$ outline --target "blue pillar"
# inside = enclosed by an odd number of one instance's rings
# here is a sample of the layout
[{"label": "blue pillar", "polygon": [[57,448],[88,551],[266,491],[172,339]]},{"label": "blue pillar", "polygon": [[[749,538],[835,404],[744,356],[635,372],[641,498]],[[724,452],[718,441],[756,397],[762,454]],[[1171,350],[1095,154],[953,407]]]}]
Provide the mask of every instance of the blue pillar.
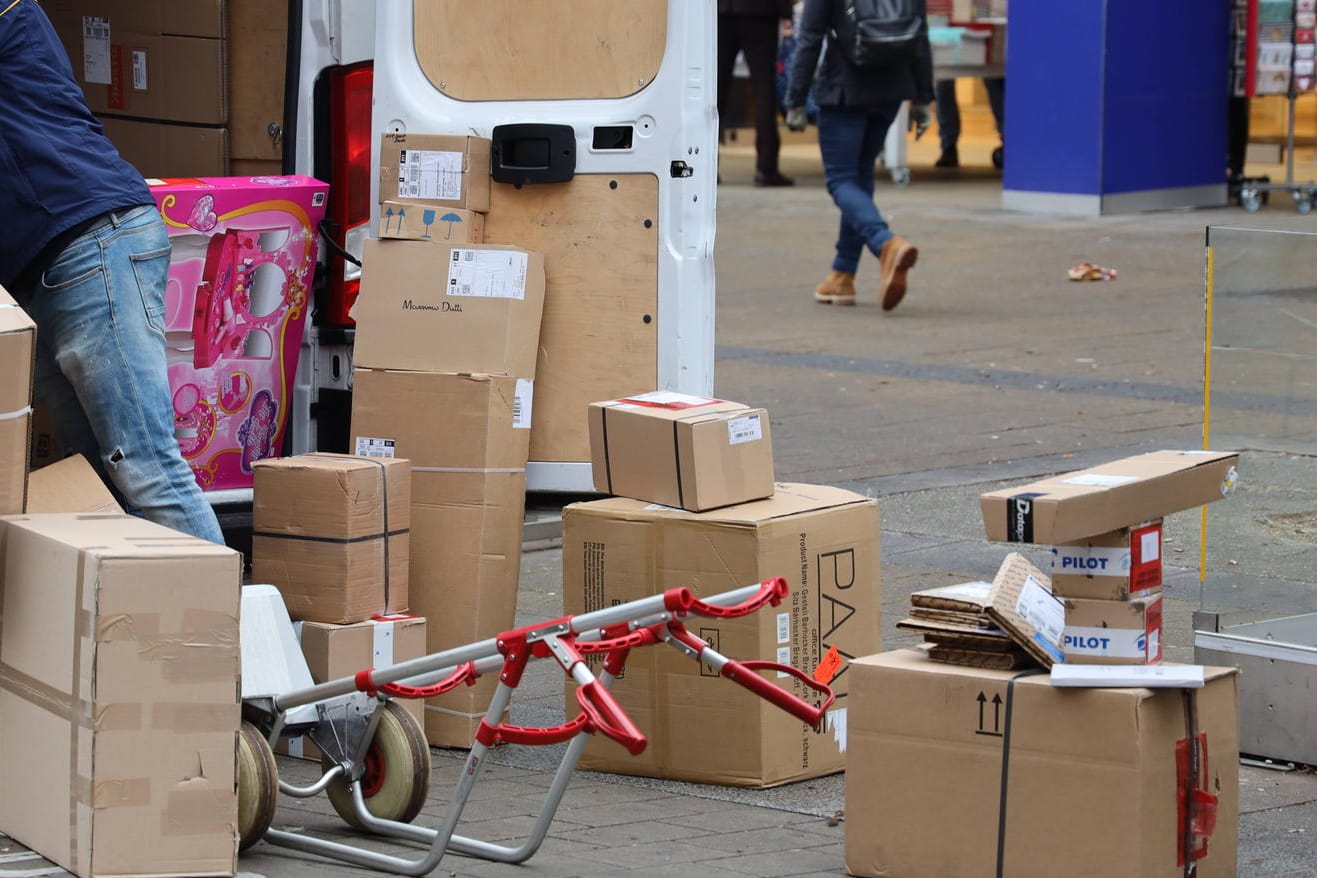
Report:
[{"label": "blue pillar", "polygon": [[1003,206],[1008,209],[1090,216],[1113,213],[1226,204],[1227,124],[1231,0],[1010,0],[1008,33],[1006,137]]}]

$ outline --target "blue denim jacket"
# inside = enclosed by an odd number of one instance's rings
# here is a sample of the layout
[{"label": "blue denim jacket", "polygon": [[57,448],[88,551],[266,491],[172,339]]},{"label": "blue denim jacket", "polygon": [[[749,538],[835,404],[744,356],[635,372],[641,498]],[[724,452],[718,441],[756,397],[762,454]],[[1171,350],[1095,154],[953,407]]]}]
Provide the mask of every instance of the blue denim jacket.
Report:
[{"label": "blue denim jacket", "polygon": [[26,271],[42,268],[38,263],[55,255],[43,251],[64,233],[112,210],[154,203],[140,173],[122,159],[103,133],[101,125],[91,113],[74,78],[67,53],[37,0],[2,1],[0,18],[0,217],[4,217],[4,230],[0,237],[0,285],[11,284]]}]

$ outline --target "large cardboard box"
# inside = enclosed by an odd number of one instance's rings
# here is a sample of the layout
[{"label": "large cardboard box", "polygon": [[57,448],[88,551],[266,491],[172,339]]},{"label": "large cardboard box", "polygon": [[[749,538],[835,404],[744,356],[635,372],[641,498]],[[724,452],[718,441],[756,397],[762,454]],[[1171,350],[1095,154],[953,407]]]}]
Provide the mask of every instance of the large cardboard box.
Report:
[{"label": "large cardboard box", "polygon": [[379,198],[381,202],[396,200],[417,200],[480,212],[488,212],[490,203],[491,141],[485,138],[457,135],[386,133],[381,141]]},{"label": "large cardboard box", "polygon": [[1159,451],[1120,460],[1018,487],[981,494],[981,506],[988,540],[1049,544],[1070,543],[1218,500],[1232,492],[1237,484],[1238,453],[1203,451]]},{"label": "large cardboard box", "polygon": [[361,292],[353,313],[357,323],[354,364],[370,368],[444,372],[474,372],[534,379],[545,290],[542,256],[513,247],[489,245],[439,245],[426,242],[369,240],[364,248]]},{"label": "large cardboard box", "polygon": [[[1237,677],[1233,668],[1208,668],[1204,689],[1056,689],[1045,674],[977,669],[933,662],[911,649],[857,659],[851,666],[851,712],[846,791],[845,861],[850,875],[889,878],[927,878],[931,876],[1037,878],[1182,878],[1185,817],[1180,805],[1190,788],[1199,817],[1214,816],[1214,828],[1192,838],[1199,878],[1232,878],[1236,875],[1238,803]],[[1201,770],[1196,777],[1189,771],[1189,742],[1198,738]],[[1195,726],[1186,728],[1186,702],[1193,699]]]},{"label": "large cardboard box", "polygon": [[0,376],[5,376],[0,382],[0,515],[23,512],[25,504],[29,459],[36,328],[34,322],[0,285]]},{"label": "large cardboard box", "polygon": [[[426,655],[426,620],[419,616],[394,614],[351,624],[337,625],[310,621],[295,623],[304,656],[313,679],[318,683],[350,677],[362,669],[384,667]],[[308,735],[280,742],[279,752],[298,758],[320,761],[321,752]],[[424,701],[399,699],[399,703],[415,718],[419,726],[424,726]]]},{"label": "large cardboard box", "polygon": [[408,608],[411,485],[410,462],[405,459],[370,459],[338,454],[318,453],[259,462],[254,467],[252,546],[253,579],[279,587],[292,619],[341,624],[361,622],[379,615],[402,612]]},{"label": "large cardboard box", "polygon": [[738,403],[664,391],[590,404],[588,412],[594,486],[598,491],[695,511],[702,511],[772,496],[775,484],[768,412]]},{"label": "large cardboard box", "polygon": [[[410,605],[414,612],[427,618],[428,652],[436,652],[492,637],[514,626],[526,489],[525,468],[529,450],[529,407],[518,407],[518,387],[526,382],[507,376],[384,371],[356,369],[351,430],[358,453],[411,458],[412,470]],[[425,727],[428,741],[435,746],[469,747],[498,681],[492,674],[471,687],[464,686],[427,702]]]},{"label": "large cardboard box", "polygon": [[4,607],[0,646],[0,782],[0,830],[79,876],[233,875],[236,863],[236,734],[240,723],[238,603],[242,560],[237,553],[129,515],[15,515],[0,521]]},{"label": "large cardboard box", "polygon": [[1067,598],[1062,601],[1065,608],[1065,626],[1062,644],[1066,664],[1139,665],[1160,663],[1162,656],[1163,630],[1163,602],[1160,594],[1126,600],[1094,600]]},{"label": "large cardboard box", "polygon": [[222,0],[196,0],[189,2],[166,0],[57,0],[48,7],[52,21],[68,52],[76,78],[93,113],[197,124],[222,125],[227,121],[227,92],[225,74],[225,22]]},{"label": "large cardboard box", "polygon": [[26,512],[32,513],[123,513],[112,493],[83,455],[73,455],[32,472],[29,478]]},{"label": "large cardboard box", "polygon": [[228,134],[223,128],[134,120],[105,116],[101,121],[106,135],[113,143],[123,158],[131,164],[146,178],[178,177],[223,176],[228,173]]},{"label": "large cardboard box", "polygon": [[447,244],[478,243],[483,242],[484,214],[464,209],[447,207],[421,202],[385,201],[380,206],[380,220],[376,231],[379,238],[428,241]]},{"label": "large cardboard box", "polygon": [[1114,601],[1159,593],[1162,582],[1162,520],[1158,520],[1124,528],[1065,545],[1053,547],[1051,571],[1052,590],[1057,596]]},{"label": "large cardboard box", "polygon": [[[564,609],[574,615],[685,586],[700,596],[722,593],[778,575],[787,578],[792,592],[781,606],[735,620],[692,618],[687,627],[729,658],[774,660],[812,674],[834,646],[844,660],[876,651],[881,641],[879,522],[877,502],[839,488],[780,483],[773,498],[705,513],[666,509],[621,497],[572,505],[564,510]],[[839,771],[846,763],[849,675],[845,664],[830,683],[838,696],[821,734],[668,647],[634,649],[614,690],[618,701],[649,739],[647,750],[635,757],[610,740],[596,736],[587,746],[581,765],[596,770],[752,787],[765,787]],[[807,699],[811,694],[791,678],[769,676]]]}]

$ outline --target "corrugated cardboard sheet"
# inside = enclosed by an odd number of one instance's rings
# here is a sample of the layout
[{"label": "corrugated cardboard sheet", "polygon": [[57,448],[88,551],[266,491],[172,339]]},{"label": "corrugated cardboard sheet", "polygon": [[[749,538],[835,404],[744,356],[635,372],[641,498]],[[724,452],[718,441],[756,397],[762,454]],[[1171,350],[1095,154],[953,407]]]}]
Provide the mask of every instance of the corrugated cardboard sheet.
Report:
[{"label": "corrugated cardboard sheet", "polygon": [[1019,553],[1009,553],[994,578],[988,615],[1018,644],[1025,649],[1045,667],[1065,660],[1061,644],[1065,622],[1063,604],[1051,594],[1049,578]]}]

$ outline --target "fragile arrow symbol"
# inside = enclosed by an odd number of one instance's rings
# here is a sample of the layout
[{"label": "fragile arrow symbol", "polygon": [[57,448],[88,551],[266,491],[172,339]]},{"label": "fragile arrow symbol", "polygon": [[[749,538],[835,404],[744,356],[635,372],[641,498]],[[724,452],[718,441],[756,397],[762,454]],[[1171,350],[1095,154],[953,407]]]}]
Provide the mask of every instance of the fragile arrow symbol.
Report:
[{"label": "fragile arrow symbol", "polygon": [[979,713],[979,728],[980,730],[984,729],[985,708],[985,704],[987,700],[985,695],[982,691],[978,694],[977,698]]},{"label": "fragile arrow symbol", "polygon": [[390,228],[391,224],[391,220],[394,214],[394,210],[390,207],[385,210],[385,222],[384,227],[386,232],[392,231]]},{"label": "fragile arrow symbol", "polygon": [[994,707],[994,732],[1000,731],[1000,710],[1002,701],[1000,694],[995,694],[992,700]]}]

